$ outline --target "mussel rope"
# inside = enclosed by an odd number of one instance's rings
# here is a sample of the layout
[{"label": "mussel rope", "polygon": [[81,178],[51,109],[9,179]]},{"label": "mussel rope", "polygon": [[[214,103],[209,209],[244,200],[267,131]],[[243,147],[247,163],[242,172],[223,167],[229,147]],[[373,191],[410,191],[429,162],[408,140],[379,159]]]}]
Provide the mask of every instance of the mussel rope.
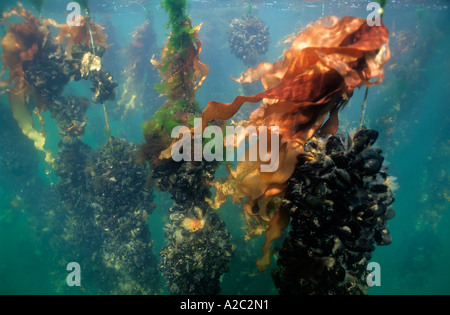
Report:
[{"label": "mussel rope", "polygon": [[369,88],[367,85],[365,93],[364,100],[361,107],[362,107],[362,110],[360,118],[359,127],[360,129],[362,126],[362,124],[364,119],[366,104],[368,92],[368,88]]},{"label": "mussel rope", "polygon": [[[95,46],[92,33],[91,27],[90,25],[89,14],[86,8],[85,11],[87,18],[88,16],[87,23],[89,32],[91,43],[93,53],[95,56]],[[109,121],[106,109],[105,103],[104,102],[102,103],[104,112],[106,127],[107,132],[109,136],[109,138],[112,138],[111,130],[110,128]]]}]

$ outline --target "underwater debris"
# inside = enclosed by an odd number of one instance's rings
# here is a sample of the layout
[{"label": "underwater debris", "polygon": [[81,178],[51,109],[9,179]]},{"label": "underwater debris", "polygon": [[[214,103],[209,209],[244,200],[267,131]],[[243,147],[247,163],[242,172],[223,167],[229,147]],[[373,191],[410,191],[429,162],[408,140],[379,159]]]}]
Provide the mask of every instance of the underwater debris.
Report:
[{"label": "underwater debris", "polygon": [[257,65],[257,60],[259,56],[264,54],[268,51],[270,42],[270,36],[268,28],[261,19],[251,14],[247,14],[241,18],[235,18],[231,20],[227,30],[227,38],[232,54],[243,61],[244,65],[248,67],[253,67]]},{"label": "underwater debris", "polygon": [[389,245],[392,240],[387,229],[387,221],[393,218],[395,213],[391,206],[394,201],[392,179],[387,173],[387,167],[383,166],[383,159],[380,149],[373,147],[378,135],[377,131],[361,128],[349,137],[348,143],[344,143],[344,138],[340,135],[312,138],[304,149],[314,157],[312,161],[299,160],[293,175],[290,179],[280,211],[284,211],[289,214],[291,230],[278,254],[277,268],[271,272],[280,294],[364,294],[368,288],[367,277],[369,273],[366,269],[376,245]]}]

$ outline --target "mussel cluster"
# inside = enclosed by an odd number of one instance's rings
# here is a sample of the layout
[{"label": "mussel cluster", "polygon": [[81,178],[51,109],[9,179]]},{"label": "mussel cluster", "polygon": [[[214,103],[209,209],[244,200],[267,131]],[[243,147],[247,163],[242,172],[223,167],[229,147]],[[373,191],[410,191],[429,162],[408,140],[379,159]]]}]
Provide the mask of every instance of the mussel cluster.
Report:
[{"label": "mussel cluster", "polygon": [[160,270],[167,280],[168,291],[172,294],[204,295],[219,294],[220,290],[220,277],[229,270],[231,259],[235,248],[231,243],[231,237],[224,223],[219,217],[217,213],[206,207],[202,209],[187,202],[186,206],[178,204],[170,209],[170,223],[165,226],[166,246],[160,251],[161,259]]},{"label": "mussel cluster", "polygon": [[146,184],[147,170],[145,166],[136,164],[135,154],[136,146],[124,140],[113,137],[95,153],[85,144],[79,140],[61,144],[62,149],[55,164],[56,173],[60,180],[56,187],[66,209],[66,219],[64,223],[64,252],[69,254],[71,261],[76,261],[84,268],[85,282],[89,288],[97,288],[95,292],[125,294],[158,294],[158,274],[156,257],[153,252],[153,243],[147,221],[153,207],[153,195],[151,190]]},{"label": "mussel cluster", "polygon": [[96,45],[94,51],[85,43],[83,42],[72,48],[72,58],[65,61],[64,71],[77,82],[83,78],[91,81],[93,85],[90,90],[94,93],[92,99],[96,103],[101,104],[106,101],[115,99],[115,88],[119,85],[113,78],[110,72],[101,70],[101,59],[105,52],[104,46]]},{"label": "mussel cluster", "polygon": [[264,54],[269,50],[270,37],[268,28],[262,20],[252,15],[246,15],[241,18],[235,18],[231,20],[227,30],[227,37],[231,52],[233,54],[238,58],[242,60],[247,67],[254,67],[257,63],[257,56]]},{"label": "mussel cluster", "polygon": [[106,101],[115,99],[115,88],[119,85],[114,80],[109,71],[103,71],[101,68],[101,59],[105,52],[105,47],[97,45],[93,51],[86,43],[82,42],[72,48],[71,58],[67,58],[59,45],[56,44],[54,40],[47,40],[42,48],[37,52],[32,61],[26,61],[23,66],[26,80],[34,89],[39,96],[51,101],[60,96],[64,88],[71,79],[78,81],[82,79],[86,79],[91,81],[93,85],[90,90],[94,93],[92,98],[94,102],[100,104]]},{"label": "mussel cluster", "polygon": [[24,62],[23,67],[25,78],[30,85],[32,85],[38,95],[50,101],[59,96],[60,96],[64,88],[70,80],[70,75],[65,71],[66,69],[64,53],[54,40],[50,40],[45,41],[44,47],[37,52],[32,61],[28,61]]},{"label": "mussel cluster", "polygon": [[276,268],[272,272],[275,284],[281,294],[364,294],[368,288],[367,277],[370,272],[366,269],[376,245],[387,245],[391,243],[391,238],[386,227],[387,221],[394,217],[394,211],[390,206],[394,200],[392,189],[393,179],[386,172],[380,149],[372,147],[379,134],[374,130],[360,128],[345,144],[343,136],[339,135],[312,139],[305,149],[313,158],[312,162],[303,159],[299,162],[291,179],[280,211],[287,211],[291,218],[291,229],[280,250]]},{"label": "mussel cluster", "polygon": [[98,253],[103,259],[104,264],[117,272],[119,276],[114,278],[116,282],[114,286],[118,288],[118,293],[133,294],[151,294],[156,292],[158,278],[156,257],[153,253],[153,245],[149,228],[147,224],[148,216],[153,208],[153,196],[151,188],[145,184],[148,171],[144,165],[137,165],[135,156],[136,146],[123,139],[112,137],[94,156],[94,162],[92,167],[88,167],[87,184],[87,189],[90,193],[90,203],[89,207],[94,216],[94,226],[102,232],[102,246],[98,249]]},{"label": "mussel cluster", "polygon": [[172,198],[176,203],[181,204],[186,202],[198,204],[204,202],[205,197],[211,197],[211,193],[207,183],[212,181],[214,179],[215,167],[214,163],[199,162],[187,163],[178,163],[171,159],[167,162],[154,168],[152,176],[153,178],[157,179],[157,185],[160,190],[170,192]]},{"label": "mussel cluster", "polygon": [[220,290],[220,278],[223,273],[228,272],[235,246],[231,242],[231,236],[227,230],[225,224],[215,212],[209,208],[205,200],[210,194],[208,182],[214,178],[215,164],[208,162],[177,162],[171,161],[155,168],[153,175],[161,189],[169,191],[175,203],[170,209],[170,221],[165,228],[166,243],[160,254],[161,258],[160,269],[167,282],[167,288],[171,294],[218,294]]},{"label": "mussel cluster", "polygon": [[70,96],[68,97],[58,97],[48,106],[50,110],[52,118],[55,120],[59,130],[58,132],[61,137],[61,141],[64,143],[69,144],[76,139],[80,139],[84,134],[85,128],[88,118],[86,113],[89,106],[89,101],[87,98]]},{"label": "mussel cluster", "polygon": [[[47,205],[35,207],[41,211],[33,219],[36,231],[47,240],[53,250],[58,253],[58,261],[64,274],[67,262],[79,262],[83,272],[83,288],[87,293],[152,294],[159,293],[157,264],[149,229],[147,225],[148,214],[152,209],[153,191],[146,186],[147,168],[136,165],[135,146],[124,140],[112,138],[95,154],[90,146],[81,141],[87,121],[88,99],[74,96],[62,97],[63,88],[72,80],[86,79],[92,82],[93,102],[100,103],[114,99],[117,84],[108,71],[102,71],[102,58],[106,48],[98,44],[93,51],[85,42],[73,46],[71,56],[67,57],[55,40],[48,35],[31,60],[24,62],[24,91],[35,98],[25,105],[33,104],[41,126],[45,118],[40,114],[47,109],[57,125],[61,139],[57,158],[52,165],[58,180],[54,187],[60,200],[51,193],[44,195],[44,188],[35,189],[42,195],[30,199]],[[23,155],[26,149],[10,150],[11,154],[4,161],[0,156],[1,176],[4,170],[17,173],[22,182],[32,176],[24,170],[33,163],[33,170],[37,169],[35,154]],[[42,181],[33,180],[29,186],[42,185]],[[9,147],[14,148],[25,141],[21,140]],[[69,290],[65,283],[58,289]],[[8,117],[0,121],[13,121]],[[14,132],[21,135],[16,126]],[[16,161],[13,166],[9,161]]]},{"label": "mussel cluster", "polygon": [[[86,188],[87,175],[84,168],[92,164],[93,150],[79,139],[76,139],[70,143],[60,142],[60,151],[54,165],[55,173],[59,180],[55,186],[55,188],[64,207],[64,218],[60,223],[63,231],[57,244],[58,250],[62,253],[65,260],[76,262],[83,266],[84,282],[87,288],[92,287],[101,287],[95,280],[98,274],[102,271],[100,259],[94,254],[102,243],[101,231],[98,231],[94,225],[93,214],[89,207],[88,192]],[[103,290],[108,290],[105,286]]]}]

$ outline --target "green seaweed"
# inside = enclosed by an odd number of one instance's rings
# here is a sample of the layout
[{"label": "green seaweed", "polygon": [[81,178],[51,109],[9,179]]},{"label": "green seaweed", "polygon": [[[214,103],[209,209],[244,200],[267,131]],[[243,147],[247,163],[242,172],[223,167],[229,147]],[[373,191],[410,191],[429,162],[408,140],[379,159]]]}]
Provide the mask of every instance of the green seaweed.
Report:
[{"label": "green seaweed", "polygon": [[167,102],[158,109],[150,119],[142,125],[143,131],[146,141],[141,147],[141,155],[146,159],[153,159],[159,156],[160,152],[168,147],[171,141],[170,136],[173,128],[177,126],[188,126],[193,127],[194,120],[201,112],[199,104],[195,100],[195,81],[193,65],[193,59],[197,50],[196,44],[197,40],[196,29],[191,26],[191,19],[186,13],[187,0],[162,0],[161,5],[168,14],[169,20],[166,27],[170,30],[170,35],[167,42],[167,46],[157,67],[162,81],[153,85],[157,92],[165,96]]},{"label": "green seaweed", "polygon": [[161,135],[166,134],[170,134],[173,128],[181,124],[183,122],[176,115],[177,111],[171,106],[166,106],[166,105],[161,107],[157,110],[149,121],[145,122],[142,126],[145,134],[149,135],[156,134]]},{"label": "green seaweed", "polygon": [[195,37],[192,35],[196,32],[190,25],[190,18],[185,14],[186,6],[186,0],[162,0],[161,3],[162,8],[167,12],[169,16],[169,20],[166,27],[171,30],[171,35],[170,35],[168,48],[174,50],[183,54],[186,52],[186,48],[191,44],[195,42]]}]

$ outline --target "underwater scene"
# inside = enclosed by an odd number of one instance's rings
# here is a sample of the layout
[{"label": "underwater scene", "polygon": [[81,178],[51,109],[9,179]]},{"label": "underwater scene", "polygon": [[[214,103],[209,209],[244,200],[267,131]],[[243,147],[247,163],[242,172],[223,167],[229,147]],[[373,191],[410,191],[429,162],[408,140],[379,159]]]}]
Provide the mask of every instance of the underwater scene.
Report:
[{"label": "underwater scene", "polygon": [[446,0],[87,0],[2,0],[0,4],[1,71],[0,82],[0,294],[5,295],[314,295],[450,295],[450,116],[450,1]]}]

